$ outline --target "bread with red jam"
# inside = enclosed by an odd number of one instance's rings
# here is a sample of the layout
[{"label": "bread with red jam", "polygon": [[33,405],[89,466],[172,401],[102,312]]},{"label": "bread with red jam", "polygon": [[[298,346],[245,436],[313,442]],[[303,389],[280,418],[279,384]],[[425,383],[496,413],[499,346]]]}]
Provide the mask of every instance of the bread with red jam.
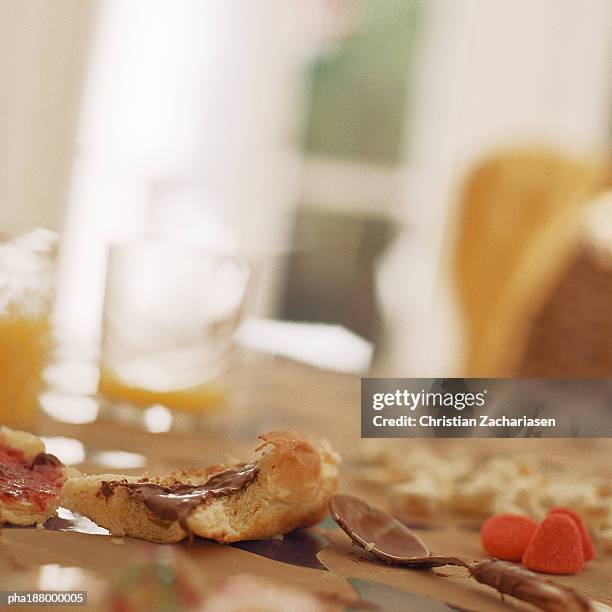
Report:
[{"label": "bread with red jam", "polygon": [[180,470],[163,477],[130,477],[113,474],[69,478],[61,491],[62,505],[89,518],[116,536],[129,536],[162,543],[176,542],[193,535],[224,542],[269,538],[315,524],[326,515],[329,500],[336,490],[339,458],[326,441],[312,441],[303,434],[287,431],[272,431],[259,436],[263,443],[256,448],[263,453],[250,463],[235,465],[217,465],[209,468]]},{"label": "bread with red jam", "polygon": [[55,456],[45,453],[45,443],[38,437],[30,433],[2,427],[0,431],[0,523],[26,526],[43,523],[55,513],[59,502],[58,494],[67,477],[79,475],[75,468],[66,468]]}]

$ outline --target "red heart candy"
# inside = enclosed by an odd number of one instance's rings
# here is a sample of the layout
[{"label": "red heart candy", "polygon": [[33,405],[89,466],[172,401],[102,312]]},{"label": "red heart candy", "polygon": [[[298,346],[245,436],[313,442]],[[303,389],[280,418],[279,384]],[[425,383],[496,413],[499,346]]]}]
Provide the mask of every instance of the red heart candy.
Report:
[{"label": "red heart candy", "polygon": [[520,561],[531,538],[537,527],[537,523],[529,517],[515,514],[500,514],[489,517],[481,526],[481,537],[482,545],[490,556],[509,561]]},{"label": "red heart candy", "polygon": [[572,519],[565,514],[555,513],[547,515],[535,531],[525,550],[522,560],[523,565],[530,570],[554,574],[572,574],[581,570],[584,564],[584,557],[580,535],[578,528]]},{"label": "red heart candy", "polygon": [[580,533],[583,550],[584,561],[592,560],[595,556],[595,549],[592,540],[580,515],[573,510],[562,507],[554,507],[549,511],[549,515],[554,513],[566,515],[574,521]]}]

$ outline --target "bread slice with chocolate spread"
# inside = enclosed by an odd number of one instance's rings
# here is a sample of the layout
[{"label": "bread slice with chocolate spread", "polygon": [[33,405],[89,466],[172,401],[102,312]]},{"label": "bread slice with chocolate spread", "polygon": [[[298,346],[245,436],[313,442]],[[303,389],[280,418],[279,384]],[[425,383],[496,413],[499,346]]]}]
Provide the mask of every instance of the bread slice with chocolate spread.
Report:
[{"label": "bread slice with chocolate spread", "polygon": [[222,542],[268,538],[315,524],[326,515],[328,502],[336,490],[339,458],[325,441],[314,442],[302,434],[288,431],[274,431],[259,436],[263,443],[255,450],[262,451],[261,456],[250,463],[235,465],[216,465],[208,468],[179,470],[162,477],[132,477],[110,474],[72,478],[66,482],[61,494],[62,505],[86,516],[107,529],[115,536],[129,536],[162,543],[177,542],[192,534]]}]

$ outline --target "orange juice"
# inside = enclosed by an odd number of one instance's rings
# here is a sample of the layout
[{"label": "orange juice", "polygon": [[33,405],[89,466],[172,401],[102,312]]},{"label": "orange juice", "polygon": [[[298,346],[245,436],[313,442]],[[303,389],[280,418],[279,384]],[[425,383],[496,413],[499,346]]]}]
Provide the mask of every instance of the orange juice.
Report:
[{"label": "orange juice", "polygon": [[0,314],[0,424],[16,427],[29,427],[35,419],[37,408],[37,396],[40,390],[42,379],[42,372],[47,362],[50,350],[50,327],[48,317],[44,316],[38,317],[23,315],[13,311]]},{"label": "orange juice", "polygon": [[183,389],[164,391],[150,390],[127,384],[107,369],[102,368],[100,376],[99,392],[107,398],[111,400],[128,402],[136,406],[145,408],[156,404],[160,404],[174,410],[188,412],[200,412],[209,411],[222,405],[226,396],[225,387],[219,382],[208,382],[195,386]]},{"label": "orange juice", "polygon": [[57,234],[48,230],[39,228],[0,243],[0,424],[16,427],[30,428],[37,414],[37,397],[42,385],[42,373],[47,363],[51,348],[50,318],[55,282],[55,262]]}]

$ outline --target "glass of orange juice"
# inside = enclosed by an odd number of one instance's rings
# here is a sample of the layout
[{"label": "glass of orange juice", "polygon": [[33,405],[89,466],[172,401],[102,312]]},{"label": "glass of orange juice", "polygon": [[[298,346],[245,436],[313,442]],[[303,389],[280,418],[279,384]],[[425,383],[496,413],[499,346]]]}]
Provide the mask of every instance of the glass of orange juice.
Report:
[{"label": "glass of orange juice", "polygon": [[54,295],[57,235],[47,230],[39,229],[0,243],[0,424],[13,427],[30,428],[38,413],[38,395],[41,389],[43,372],[51,352],[50,314]]},{"label": "glass of orange juice", "polygon": [[99,389],[102,409],[126,419],[139,421],[144,410],[163,408],[180,418],[208,422],[221,412],[227,401],[232,364],[233,336],[239,320],[249,277],[247,266],[231,256],[218,255],[196,248],[158,239],[151,239],[112,246],[109,252],[103,322],[103,337]]}]

